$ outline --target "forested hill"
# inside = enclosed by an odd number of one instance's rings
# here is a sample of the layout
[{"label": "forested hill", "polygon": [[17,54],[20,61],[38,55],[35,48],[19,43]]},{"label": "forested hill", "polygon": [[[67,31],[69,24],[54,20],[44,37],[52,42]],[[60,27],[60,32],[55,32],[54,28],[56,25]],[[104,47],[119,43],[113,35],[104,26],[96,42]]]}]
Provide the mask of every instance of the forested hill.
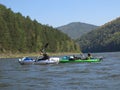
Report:
[{"label": "forested hill", "polygon": [[98,26],[93,25],[85,23],[77,22],[73,22],[71,23],[70,23],[66,25],[58,27],[56,28],[59,30],[60,30],[65,33],[70,37],[73,39],[81,38],[80,37],[80,36],[92,30],[97,28]]},{"label": "forested hill", "polygon": [[83,52],[107,52],[116,51],[120,51],[120,17],[116,19],[110,22],[109,22],[98,28],[97,29],[90,32],[85,35],[83,35],[79,40],[78,38],[77,43],[78,41],[81,47]]},{"label": "forested hill", "polygon": [[14,13],[10,8],[6,8],[5,6],[0,4],[0,53],[5,53],[12,52],[10,53],[22,52],[26,53],[27,52],[39,52],[40,48],[44,46],[47,43],[49,43],[47,50],[49,52],[76,52],[80,51],[79,46],[80,45],[75,44],[75,42],[70,39],[67,35],[57,30],[52,27],[47,25],[43,25],[39,23],[35,20],[31,20],[29,16],[25,17],[20,14],[22,13]]}]

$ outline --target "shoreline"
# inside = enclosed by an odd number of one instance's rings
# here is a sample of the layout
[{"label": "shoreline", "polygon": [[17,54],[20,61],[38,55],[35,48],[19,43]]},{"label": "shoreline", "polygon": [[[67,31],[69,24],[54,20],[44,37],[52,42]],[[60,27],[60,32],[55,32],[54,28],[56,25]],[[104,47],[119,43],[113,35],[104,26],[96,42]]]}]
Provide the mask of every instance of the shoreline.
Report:
[{"label": "shoreline", "polygon": [[[0,56],[0,58],[16,58],[29,57],[34,57],[43,56],[38,53],[14,53],[16,54],[10,53],[1,53]],[[70,53],[66,52],[68,53],[64,52],[62,53],[46,53],[50,56],[57,56],[68,55],[81,54],[79,53],[72,53],[68,52]]]}]

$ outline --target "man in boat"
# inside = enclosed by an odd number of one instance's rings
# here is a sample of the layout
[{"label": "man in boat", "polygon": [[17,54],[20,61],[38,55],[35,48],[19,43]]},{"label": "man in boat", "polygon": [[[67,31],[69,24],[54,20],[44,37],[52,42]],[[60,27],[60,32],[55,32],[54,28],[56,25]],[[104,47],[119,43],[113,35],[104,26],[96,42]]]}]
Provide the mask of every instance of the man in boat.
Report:
[{"label": "man in boat", "polygon": [[80,54],[80,58],[81,60],[85,60],[92,59],[93,58],[91,54],[89,53],[88,52],[87,57],[83,55],[85,54]]},{"label": "man in boat", "polygon": [[74,60],[74,56],[70,56],[69,59],[70,60]]},{"label": "man in boat", "polygon": [[46,60],[50,58],[49,57],[46,53],[40,52],[41,56],[42,55],[44,56],[40,59],[38,59],[38,61],[42,60]]},{"label": "man in boat", "polygon": [[81,59],[79,58],[74,55],[73,55],[69,57],[69,60],[74,60]]},{"label": "man in boat", "polygon": [[93,58],[91,54],[89,52],[88,55],[86,59],[92,59]]}]

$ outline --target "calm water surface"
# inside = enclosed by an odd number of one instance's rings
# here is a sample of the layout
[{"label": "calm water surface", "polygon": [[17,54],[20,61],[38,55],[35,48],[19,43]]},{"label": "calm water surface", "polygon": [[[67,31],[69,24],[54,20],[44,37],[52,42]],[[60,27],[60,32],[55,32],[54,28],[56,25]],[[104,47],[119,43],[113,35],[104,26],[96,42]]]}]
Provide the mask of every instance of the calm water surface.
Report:
[{"label": "calm water surface", "polygon": [[113,52],[111,53],[96,53],[92,55],[95,56],[102,56],[105,58],[99,63],[65,63],[61,64],[43,65],[20,65],[17,58],[11,59],[0,59],[0,90],[120,90],[120,52]]}]

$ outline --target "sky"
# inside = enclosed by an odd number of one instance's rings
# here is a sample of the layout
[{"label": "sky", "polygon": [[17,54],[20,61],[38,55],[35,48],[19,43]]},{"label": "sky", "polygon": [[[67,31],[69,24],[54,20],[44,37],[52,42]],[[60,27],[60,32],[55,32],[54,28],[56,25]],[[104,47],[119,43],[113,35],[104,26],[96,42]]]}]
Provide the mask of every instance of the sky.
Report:
[{"label": "sky", "polygon": [[57,27],[68,24],[72,22],[81,22],[95,25],[100,26],[106,23],[119,17],[120,15],[120,0],[0,0],[0,4],[2,4],[6,6],[8,8],[12,8],[10,9],[16,13],[19,12],[24,16],[31,16],[29,17],[33,20],[36,19],[39,23],[44,24],[46,24],[50,26]]}]

